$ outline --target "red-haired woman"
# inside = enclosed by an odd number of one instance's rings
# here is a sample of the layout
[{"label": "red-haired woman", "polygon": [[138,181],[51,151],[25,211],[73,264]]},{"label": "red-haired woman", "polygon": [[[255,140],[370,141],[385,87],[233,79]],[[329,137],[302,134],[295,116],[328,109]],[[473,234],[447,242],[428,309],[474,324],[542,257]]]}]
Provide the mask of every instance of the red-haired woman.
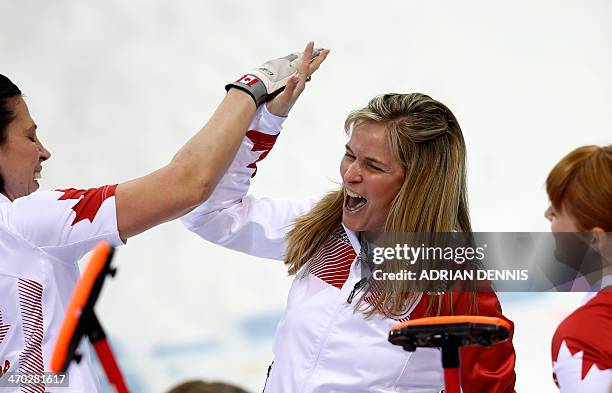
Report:
[{"label": "red-haired woman", "polygon": [[600,264],[599,269],[584,276],[592,288],[583,305],[576,310],[561,323],[554,334],[552,345],[552,356],[555,379],[562,393],[608,393],[612,383],[612,167],[612,145],[602,147],[598,146],[585,146],[576,149],[563,158],[553,169],[547,179],[546,185],[551,204],[544,215],[551,223],[552,233],[575,232],[587,235],[593,252],[597,253]]}]

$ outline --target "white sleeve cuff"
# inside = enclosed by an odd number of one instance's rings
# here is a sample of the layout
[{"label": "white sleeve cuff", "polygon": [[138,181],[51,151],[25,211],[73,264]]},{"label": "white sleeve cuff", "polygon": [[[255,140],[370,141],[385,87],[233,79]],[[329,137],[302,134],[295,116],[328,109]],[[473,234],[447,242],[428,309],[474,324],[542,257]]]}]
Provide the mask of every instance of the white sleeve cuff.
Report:
[{"label": "white sleeve cuff", "polygon": [[257,110],[249,127],[250,130],[255,130],[271,135],[275,135],[279,134],[282,129],[282,126],[287,117],[276,116],[268,111],[267,106],[263,103]]}]

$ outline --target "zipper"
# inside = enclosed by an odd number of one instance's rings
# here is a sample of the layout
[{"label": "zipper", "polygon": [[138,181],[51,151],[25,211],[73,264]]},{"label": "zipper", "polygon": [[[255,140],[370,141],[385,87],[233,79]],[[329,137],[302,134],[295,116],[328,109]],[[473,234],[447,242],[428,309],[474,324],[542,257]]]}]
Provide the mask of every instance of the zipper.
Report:
[{"label": "zipper", "polygon": [[347,299],[347,303],[350,304],[354,298],[354,296],[358,293],[360,288],[366,283],[367,279],[368,278],[363,278],[357,282],[354,286]]},{"label": "zipper", "polygon": [[[303,385],[301,393],[305,393],[312,376],[316,369],[320,358],[321,352],[325,346],[328,339],[330,331],[340,314],[343,307],[344,302],[341,301],[338,308],[329,321],[324,331],[321,336],[321,339],[318,345],[317,352],[314,358],[307,376],[304,379]],[[358,288],[364,283],[359,284],[359,282],[354,285]],[[352,291],[353,297],[355,290],[355,286]],[[351,296],[349,296],[351,299],[352,300]]]},{"label": "zipper", "polygon": [[266,388],[267,384],[274,362],[273,360],[272,362],[269,366],[267,371],[267,375],[266,378],[262,392],[263,393],[264,393]]}]

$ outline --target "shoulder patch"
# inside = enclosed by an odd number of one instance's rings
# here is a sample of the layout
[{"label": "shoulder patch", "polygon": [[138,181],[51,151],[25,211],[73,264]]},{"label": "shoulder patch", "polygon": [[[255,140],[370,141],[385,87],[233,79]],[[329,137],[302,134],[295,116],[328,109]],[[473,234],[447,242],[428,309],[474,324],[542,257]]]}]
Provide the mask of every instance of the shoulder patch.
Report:
[{"label": "shoulder patch", "polygon": [[84,190],[76,189],[72,188],[55,190],[64,194],[57,199],[60,200],[80,200],[71,208],[77,214],[71,225],[74,225],[81,221],[87,219],[91,222],[94,220],[103,202],[107,199],[115,195],[117,185],[109,185],[101,187]]}]

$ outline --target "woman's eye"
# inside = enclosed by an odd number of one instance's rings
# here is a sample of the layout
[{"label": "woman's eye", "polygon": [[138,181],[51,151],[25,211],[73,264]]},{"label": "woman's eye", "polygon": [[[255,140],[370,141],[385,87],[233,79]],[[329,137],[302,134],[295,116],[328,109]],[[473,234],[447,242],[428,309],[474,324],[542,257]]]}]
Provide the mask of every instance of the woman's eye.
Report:
[{"label": "woman's eye", "polygon": [[371,168],[376,171],[382,172],[383,171],[382,168],[376,167],[378,166],[370,165],[370,169]]},{"label": "woman's eye", "polygon": [[354,159],[355,157],[352,155],[348,153],[344,153],[346,154],[344,156],[350,159]]}]

